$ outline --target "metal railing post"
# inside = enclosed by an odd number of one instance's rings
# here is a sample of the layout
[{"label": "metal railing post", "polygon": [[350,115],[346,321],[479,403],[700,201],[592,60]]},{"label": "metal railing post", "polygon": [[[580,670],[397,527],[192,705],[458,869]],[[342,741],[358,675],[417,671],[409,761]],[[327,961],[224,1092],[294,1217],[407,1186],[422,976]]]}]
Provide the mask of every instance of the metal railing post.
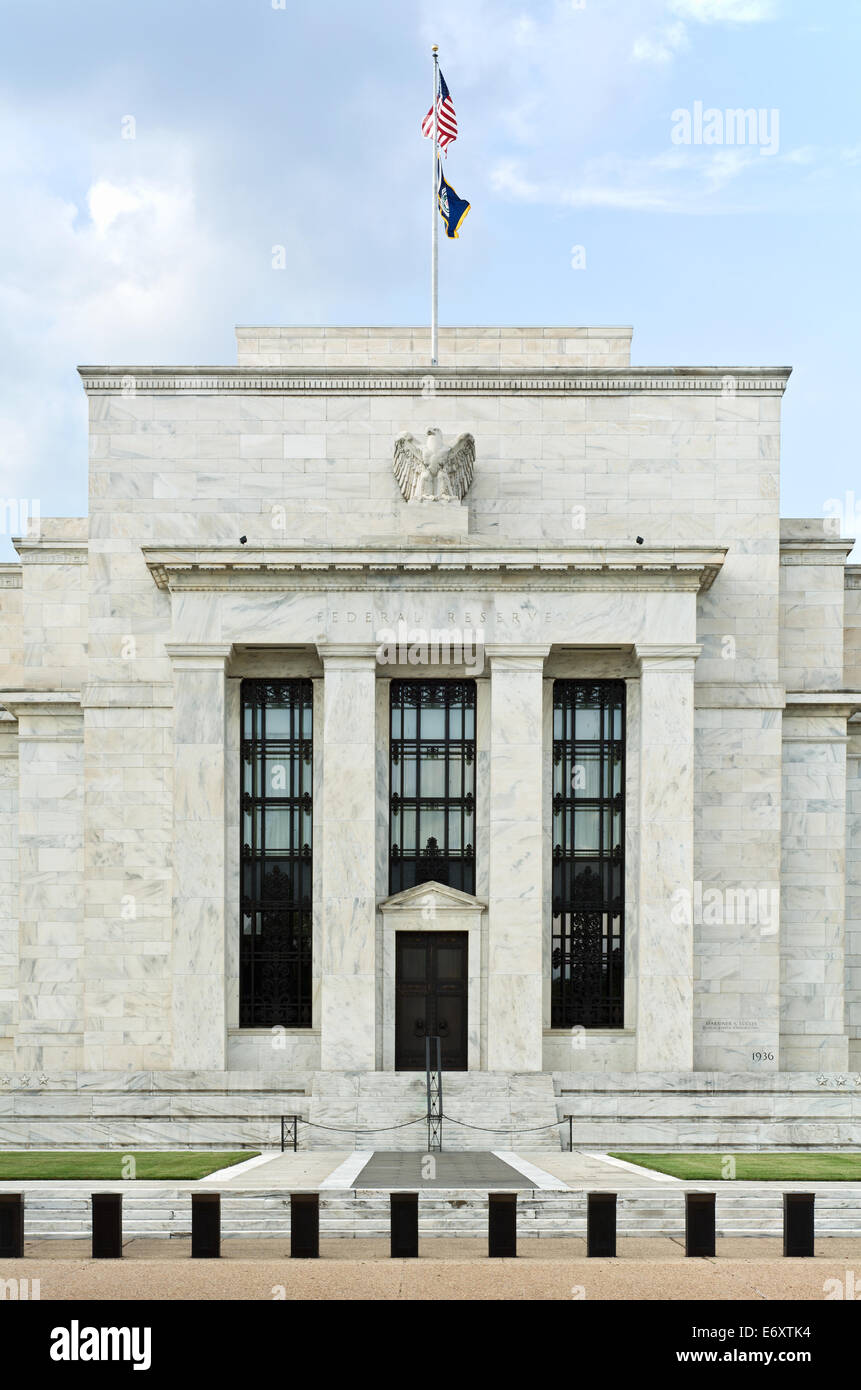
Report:
[{"label": "metal railing post", "polygon": [[427,1097],[427,1142],[428,1152],[442,1151],[442,1125],[443,1117],[441,1041],[438,1036],[426,1035],[426,1075]]},{"label": "metal railing post", "polygon": [[297,1152],[298,1140],[298,1123],[300,1116],[295,1114],[281,1117],[281,1153],[285,1152],[287,1145],[291,1144],[293,1152]]}]

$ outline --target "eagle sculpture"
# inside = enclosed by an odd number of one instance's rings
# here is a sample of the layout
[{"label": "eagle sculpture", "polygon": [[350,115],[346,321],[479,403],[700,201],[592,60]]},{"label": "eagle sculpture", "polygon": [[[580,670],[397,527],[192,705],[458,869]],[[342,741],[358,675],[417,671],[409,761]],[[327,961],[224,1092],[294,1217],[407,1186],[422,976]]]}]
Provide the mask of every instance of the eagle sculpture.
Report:
[{"label": "eagle sculpture", "polygon": [[473,480],[475,453],[475,438],[469,433],[460,434],[452,446],[444,446],[442,432],[437,428],[428,428],[425,441],[421,444],[412,433],[403,433],[396,439],[394,448],[393,471],[403,496],[408,503],[436,501],[442,503],[458,502],[463,499]]}]

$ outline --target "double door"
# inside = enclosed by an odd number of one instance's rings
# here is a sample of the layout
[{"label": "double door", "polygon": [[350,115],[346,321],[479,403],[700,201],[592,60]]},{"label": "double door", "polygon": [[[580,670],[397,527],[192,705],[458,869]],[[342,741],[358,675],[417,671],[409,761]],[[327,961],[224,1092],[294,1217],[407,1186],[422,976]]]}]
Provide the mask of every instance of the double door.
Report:
[{"label": "double door", "polygon": [[425,1070],[425,1036],[440,1036],[443,1071],[467,1070],[467,932],[398,932],[396,938],[395,1070]]}]

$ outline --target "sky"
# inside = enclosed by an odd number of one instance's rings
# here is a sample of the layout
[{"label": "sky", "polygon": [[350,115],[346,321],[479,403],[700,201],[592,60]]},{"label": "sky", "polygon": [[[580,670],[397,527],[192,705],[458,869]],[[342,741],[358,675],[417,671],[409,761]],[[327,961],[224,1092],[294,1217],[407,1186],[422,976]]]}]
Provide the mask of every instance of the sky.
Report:
[{"label": "sky", "polygon": [[[858,84],[861,1],[845,0],[466,0],[0,0],[0,499],[34,499],[43,516],[86,514],[86,403],[75,369],[78,364],[235,363],[234,324],[424,324],[429,319],[430,151],[419,126],[430,103],[433,42],[457,111],[460,134],[445,163],[448,180],[472,205],[458,240],[440,245],[441,324],[633,324],[633,363],[793,366],[783,412],[781,514],[840,517],[842,534],[861,534],[861,470],[857,437],[861,124]],[[758,113],[740,132],[724,114],[738,109]],[[0,560],[15,559],[8,534],[2,534]]]}]

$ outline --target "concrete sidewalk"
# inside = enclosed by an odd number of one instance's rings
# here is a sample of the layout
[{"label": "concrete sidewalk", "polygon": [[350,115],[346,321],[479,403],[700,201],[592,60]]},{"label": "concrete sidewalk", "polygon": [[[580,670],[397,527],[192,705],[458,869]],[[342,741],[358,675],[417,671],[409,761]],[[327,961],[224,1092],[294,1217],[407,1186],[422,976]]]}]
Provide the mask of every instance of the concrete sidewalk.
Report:
[{"label": "concrete sidewalk", "polygon": [[520,1240],[517,1260],[489,1260],[485,1240],[422,1239],[419,1260],[390,1260],[387,1240],[322,1240],[319,1261],[291,1260],[286,1240],[225,1240],[222,1260],[191,1261],[189,1240],[134,1240],[126,1243],[122,1261],[91,1261],[87,1241],[57,1241],[29,1243],[24,1261],[3,1260],[0,1278],[39,1279],[41,1300],[271,1300],[281,1298],[301,1300],[659,1300],[824,1300],[827,1292],[850,1287],[849,1273],[857,1270],[861,1284],[861,1239],[822,1239],[815,1260],[782,1259],[779,1239],[719,1239],[716,1259],[685,1259],[681,1242],[668,1239],[620,1239],[617,1260],[586,1260],[583,1239]]}]

